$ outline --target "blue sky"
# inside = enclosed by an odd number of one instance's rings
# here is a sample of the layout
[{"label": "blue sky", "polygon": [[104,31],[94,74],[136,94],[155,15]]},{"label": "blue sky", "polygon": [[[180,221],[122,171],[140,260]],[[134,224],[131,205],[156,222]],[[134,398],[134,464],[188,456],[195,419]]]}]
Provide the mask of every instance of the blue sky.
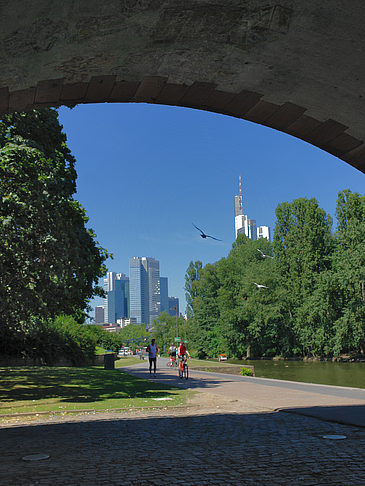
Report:
[{"label": "blue sky", "polygon": [[[129,258],[136,256],[152,256],[160,261],[160,275],[169,277],[169,295],[179,297],[181,311],[185,311],[184,276],[190,261],[201,260],[204,264],[214,262],[227,255],[234,240],[234,195],[238,194],[238,176],[242,174],[243,188],[243,211],[259,225],[275,226],[275,209],[279,203],[301,197],[316,198],[321,208],[334,217],[337,195],[340,190],[347,189],[364,194],[365,175],[344,162],[304,142],[282,133],[259,125],[230,117],[192,109],[143,104],[91,104],[78,106],[71,110],[64,107],[59,109],[60,121],[67,136],[69,146],[77,161],[78,180],[76,197],[84,206],[90,219],[88,226],[94,229],[100,244],[114,255],[114,259],[106,261],[109,271],[129,273]],[[192,223],[223,241],[202,240]],[[102,299],[93,299],[91,306],[102,305]]]}]

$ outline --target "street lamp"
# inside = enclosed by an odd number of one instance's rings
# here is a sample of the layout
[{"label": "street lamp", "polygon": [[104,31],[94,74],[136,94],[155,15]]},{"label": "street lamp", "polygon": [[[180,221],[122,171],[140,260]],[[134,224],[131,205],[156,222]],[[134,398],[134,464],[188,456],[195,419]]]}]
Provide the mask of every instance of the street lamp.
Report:
[{"label": "street lamp", "polygon": [[175,308],[176,312],[176,338],[178,338],[178,307],[176,304]]},{"label": "street lamp", "polygon": [[185,323],[184,321],[185,327],[185,343],[187,339],[186,331],[187,323],[187,316],[185,313],[184,318]]}]

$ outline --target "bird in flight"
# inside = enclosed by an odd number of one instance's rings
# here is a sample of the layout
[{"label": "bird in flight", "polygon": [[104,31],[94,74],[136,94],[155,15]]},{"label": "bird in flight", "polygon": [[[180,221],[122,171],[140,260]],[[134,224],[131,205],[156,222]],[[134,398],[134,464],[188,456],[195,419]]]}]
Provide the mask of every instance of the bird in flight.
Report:
[{"label": "bird in flight", "polygon": [[260,284],[255,283],[257,282],[251,282],[256,285],[258,289],[263,288],[264,288],[268,289],[268,287]]},{"label": "bird in flight", "polygon": [[219,239],[212,236],[206,234],[199,228],[193,223],[192,223],[195,228],[200,231],[201,234],[200,235],[203,239],[207,238],[211,238],[218,241],[223,241]]},{"label": "bird in flight", "polygon": [[257,249],[257,250],[260,254],[262,258],[272,258],[272,259],[275,257],[268,255],[264,254],[260,249]]}]

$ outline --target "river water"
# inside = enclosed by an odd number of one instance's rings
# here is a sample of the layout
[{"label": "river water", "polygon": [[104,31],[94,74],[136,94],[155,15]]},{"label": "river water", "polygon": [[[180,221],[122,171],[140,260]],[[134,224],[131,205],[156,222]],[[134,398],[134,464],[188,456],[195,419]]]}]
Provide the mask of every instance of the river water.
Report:
[{"label": "river water", "polygon": [[365,362],[353,362],[349,363],[312,361],[284,361],[262,360],[247,360],[243,361],[233,359],[228,362],[242,365],[249,364],[254,366],[255,376],[260,377],[311,383],[351,387],[361,388],[365,388]]}]

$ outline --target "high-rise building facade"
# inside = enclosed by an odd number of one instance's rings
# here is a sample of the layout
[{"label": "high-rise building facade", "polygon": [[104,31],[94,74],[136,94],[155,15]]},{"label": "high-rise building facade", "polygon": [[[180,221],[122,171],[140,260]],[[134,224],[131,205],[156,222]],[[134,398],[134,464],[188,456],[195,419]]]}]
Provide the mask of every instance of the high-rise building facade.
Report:
[{"label": "high-rise building facade", "polygon": [[168,312],[168,278],[166,277],[160,277],[160,312]]},{"label": "high-rise building facade", "polygon": [[235,225],[235,238],[237,239],[238,234],[244,234],[252,240],[256,240],[262,237],[267,237],[270,241],[270,230],[268,226],[263,226],[257,227],[256,219],[249,219],[247,215],[243,214],[242,194],[241,177],[239,175],[239,188],[240,192],[239,195],[234,196],[234,203]]},{"label": "high-rise building facade", "polygon": [[160,314],[160,286],[159,261],[149,257],[134,257],[129,260],[130,276],[130,317],[136,318],[138,323],[144,323],[148,326],[151,326],[153,322]]},{"label": "high-rise building facade", "polygon": [[95,309],[95,323],[99,324],[105,322],[104,317],[104,307],[102,306],[96,306]]},{"label": "high-rise building facade", "polygon": [[170,316],[174,316],[179,315],[179,299],[175,297],[168,297],[168,313]]},{"label": "high-rise building facade", "polygon": [[257,229],[257,239],[263,238],[267,238],[270,242],[271,237],[270,232],[270,228],[267,226],[259,226]]},{"label": "high-rise building facade", "polygon": [[104,322],[111,324],[116,323],[118,318],[129,318],[129,279],[126,275],[122,273],[108,272],[106,277],[104,280],[104,290],[106,293],[106,297],[104,301]]}]

